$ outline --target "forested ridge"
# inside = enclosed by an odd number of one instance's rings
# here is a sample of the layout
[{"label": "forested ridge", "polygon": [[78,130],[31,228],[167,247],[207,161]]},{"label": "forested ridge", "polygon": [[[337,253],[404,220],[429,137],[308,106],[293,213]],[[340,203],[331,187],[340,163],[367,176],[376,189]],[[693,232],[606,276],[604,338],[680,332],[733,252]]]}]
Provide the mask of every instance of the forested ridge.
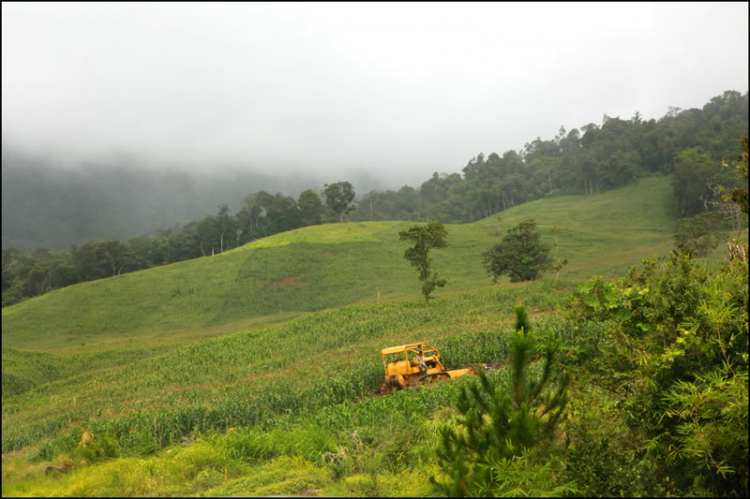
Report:
[{"label": "forested ridge", "polygon": [[[70,284],[219,253],[271,234],[326,222],[384,220],[434,220],[447,223],[472,222],[534,199],[561,194],[594,194],[636,182],[639,178],[650,175],[671,175],[675,196],[675,217],[688,219],[716,209],[717,188],[737,185],[734,170],[722,167],[722,159],[735,157],[739,139],[748,132],[748,96],[732,90],[711,99],[702,109],[672,109],[660,119],[644,120],[637,110],[628,120],[604,115],[601,126],[593,123],[567,131],[564,127],[550,140],[537,139],[526,144],[523,150],[477,155],[458,173],[436,173],[417,188],[404,185],[399,191],[368,191],[356,204],[351,183],[345,182],[305,189],[296,199],[290,195],[262,190],[246,196],[236,214],[232,214],[228,204],[247,186],[236,179],[218,184],[227,194],[215,215],[121,241],[111,234],[127,232],[141,216],[158,223],[168,209],[193,213],[197,206],[205,210],[210,187],[198,188],[187,179],[169,192],[173,199],[166,201],[145,182],[138,185],[127,173],[101,180],[100,198],[73,188],[75,181],[69,181],[68,189],[50,189],[31,197],[23,187],[30,177],[20,169],[6,168],[6,151],[3,155],[3,243],[5,247],[6,231],[52,231],[59,238],[81,239],[75,228],[34,213],[29,206],[51,200],[54,210],[82,221],[100,219],[104,209],[108,228],[100,237],[64,251],[40,247],[30,251],[9,247],[2,250],[2,306]],[[133,210],[124,200],[135,193],[144,200]],[[279,185],[248,173],[257,185]],[[17,234],[8,240],[22,240]],[[738,214],[736,223],[744,223]]]},{"label": "forested ridge", "polygon": [[523,151],[508,151],[502,154],[479,154],[463,168],[462,173],[442,174],[436,173],[417,189],[405,186],[398,191],[370,192],[365,194],[351,220],[393,220],[434,219],[445,222],[470,222],[534,199],[557,194],[592,194],[632,183],[642,176],[655,174],[674,175],[677,217],[693,216],[705,209],[701,197],[712,196],[706,182],[728,186],[735,182],[733,170],[721,168],[721,159],[735,156],[739,141],[748,129],[748,94],[727,91],[711,100],[700,109],[681,110],[673,108],[659,120],[645,121],[637,110],[629,120],[604,115],[602,126],[592,123],[566,131],[563,126],[553,139],[545,140],[538,138],[526,144]]}]

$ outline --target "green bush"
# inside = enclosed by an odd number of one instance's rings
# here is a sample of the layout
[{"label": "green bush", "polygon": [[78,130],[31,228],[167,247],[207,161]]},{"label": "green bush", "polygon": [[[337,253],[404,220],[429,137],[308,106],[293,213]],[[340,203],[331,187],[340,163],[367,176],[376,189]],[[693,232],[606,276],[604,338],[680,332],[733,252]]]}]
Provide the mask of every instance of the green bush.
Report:
[{"label": "green bush", "polygon": [[[664,480],[671,476],[682,493],[748,494],[748,314],[748,274],[746,262],[735,259],[712,277],[685,252],[674,251],[668,260],[645,260],[641,271],[633,268],[626,278],[613,283],[595,279],[577,290],[570,303],[569,317],[576,323],[596,326],[599,336],[597,347],[601,355],[591,363],[590,373],[612,380],[604,385],[623,396],[623,407],[630,415],[628,422],[634,432],[641,432],[646,440],[649,458],[660,464],[657,474]],[[589,326],[586,337],[581,337],[576,347],[578,351],[593,331]]]},{"label": "green bush", "polygon": [[669,481],[661,478],[658,473],[660,464],[646,452],[644,433],[630,428],[627,423],[628,414],[621,406],[621,401],[600,389],[591,389],[590,379],[584,377],[580,382],[582,389],[577,390],[569,405],[569,416],[565,429],[566,433],[565,470],[564,475],[567,480],[576,480],[580,494],[587,496],[634,497],[676,495],[676,491]]}]

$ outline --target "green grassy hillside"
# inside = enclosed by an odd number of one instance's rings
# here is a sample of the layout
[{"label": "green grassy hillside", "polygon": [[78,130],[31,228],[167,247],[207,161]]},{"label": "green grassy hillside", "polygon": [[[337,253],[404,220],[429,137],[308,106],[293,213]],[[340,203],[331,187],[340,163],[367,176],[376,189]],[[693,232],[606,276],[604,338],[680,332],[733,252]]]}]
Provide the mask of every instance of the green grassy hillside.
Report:
[{"label": "green grassy hillside", "polygon": [[[382,397],[375,396],[383,375],[380,348],[422,340],[439,348],[447,368],[488,363],[503,367],[508,357],[513,307],[520,301],[527,306],[538,329],[552,327],[563,340],[577,334],[574,327],[563,325],[558,309],[582,279],[594,274],[616,277],[642,258],[667,252],[673,245],[672,189],[667,178],[648,178],[633,186],[594,196],[567,196],[532,202],[472,224],[448,226],[449,247],[434,253],[435,268],[450,283],[426,309],[420,296],[416,273],[402,257],[407,244],[398,240],[397,233],[413,224],[406,222],[345,223],[311,227],[270,237],[219,255],[65,288],[3,310],[2,495],[253,495],[298,494],[309,488],[331,496],[415,495],[430,496],[439,493],[426,478],[436,471],[435,450],[443,424],[456,424],[452,401],[466,378]],[[491,285],[479,255],[503,232],[529,217],[536,220],[547,243],[554,241],[550,228],[556,227],[562,255],[570,261],[559,277],[527,283]],[[611,403],[598,387],[577,387],[571,412],[585,413],[594,404]],[[45,475],[49,464],[72,465],[74,471],[57,479]],[[84,429],[94,434],[93,450],[76,448]],[[505,369],[493,373],[500,384],[509,382]],[[182,444],[187,436],[196,436],[194,443]]]},{"label": "green grassy hillside", "polygon": [[[347,304],[382,300],[418,296],[419,288],[415,272],[402,257],[407,244],[398,240],[398,232],[413,224],[408,221],[333,224],[309,227],[266,238],[213,257],[207,257],[60,289],[2,310],[2,341],[5,346],[44,351],[85,351],[146,342],[175,342],[245,330],[265,322]],[[489,283],[479,255],[497,239],[493,233],[506,230],[525,219],[535,218],[547,244],[552,242],[551,226],[557,227],[561,256],[570,260],[560,278],[580,278],[595,274],[614,276],[646,256],[665,253],[671,247],[675,221],[672,215],[672,190],[667,178],[646,178],[636,185],[593,196],[567,196],[535,201],[472,224],[448,225],[449,247],[434,253],[435,268],[448,282],[445,292],[474,288]]]}]

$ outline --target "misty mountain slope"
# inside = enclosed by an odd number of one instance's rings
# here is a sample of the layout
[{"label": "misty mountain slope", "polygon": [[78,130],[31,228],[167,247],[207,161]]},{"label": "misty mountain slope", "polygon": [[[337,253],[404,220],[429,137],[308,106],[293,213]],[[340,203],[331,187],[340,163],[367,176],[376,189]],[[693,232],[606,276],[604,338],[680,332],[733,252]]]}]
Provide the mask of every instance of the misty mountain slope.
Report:
[{"label": "misty mountain slope", "polygon": [[151,171],[135,164],[124,163],[119,166],[85,165],[72,169],[61,169],[40,161],[30,160],[4,150],[2,161],[2,247],[28,248],[40,246],[68,250],[71,244],[81,244],[91,240],[108,239],[126,240],[131,237],[152,233],[159,229],[200,219],[217,211],[220,204],[228,203],[233,211],[239,208],[240,201],[250,193],[263,190],[299,193],[310,185],[310,178],[271,177],[249,171],[221,169],[219,173],[198,172],[188,173],[166,169]]},{"label": "misty mountain slope", "polygon": [[[169,342],[177,338],[217,335],[247,329],[249,321],[282,313],[294,315],[362,301],[420,296],[416,272],[402,257],[409,244],[398,240],[398,232],[413,224],[409,222],[368,222],[312,226],[266,238],[216,256],[197,259],[59,289],[2,310],[2,342],[7,346],[38,350],[101,348],[112,342],[149,340]],[[441,277],[449,280],[445,292],[486,286],[490,281],[481,264],[481,253],[498,240],[495,231],[505,231],[528,217],[536,220],[547,244],[554,244],[550,228],[556,226],[561,256],[570,260],[560,278],[581,278],[596,274],[616,276],[644,257],[666,253],[673,244],[672,190],[667,178],[654,177],[642,180],[639,184],[593,196],[568,196],[534,201],[472,224],[448,225],[448,248],[433,251],[434,266]]]},{"label": "misty mountain slope", "polygon": [[[114,239],[122,240],[141,235],[153,234],[157,230],[197,220],[216,213],[219,205],[228,204],[232,212],[237,211],[246,195],[263,190],[273,193],[283,192],[296,198],[305,189],[320,187],[329,180],[324,174],[308,174],[303,172],[266,174],[252,171],[248,167],[204,166],[191,172],[163,167],[151,169],[135,160],[122,160],[115,164],[83,164],[69,169],[38,159],[31,159],[3,145],[2,158],[2,247],[28,248],[41,247],[66,250],[73,244],[80,245],[91,240]],[[353,173],[348,178],[362,191],[383,187],[381,181],[364,173]]]}]

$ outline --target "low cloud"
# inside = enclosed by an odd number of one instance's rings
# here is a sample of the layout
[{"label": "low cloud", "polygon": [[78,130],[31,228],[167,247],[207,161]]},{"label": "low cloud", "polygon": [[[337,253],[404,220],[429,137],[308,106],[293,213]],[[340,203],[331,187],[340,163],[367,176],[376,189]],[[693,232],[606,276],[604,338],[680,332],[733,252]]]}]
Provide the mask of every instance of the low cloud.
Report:
[{"label": "low cloud", "polygon": [[2,145],[50,157],[62,165],[86,160],[107,163],[126,157],[150,167],[179,167],[189,171],[244,168],[267,173],[304,174],[336,181],[354,171],[386,180],[394,188],[406,182],[416,186],[435,172],[457,172],[474,154],[517,150],[536,137],[552,138],[562,124],[568,129],[600,121],[603,113],[626,118],[638,109],[646,119],[661,117],[670,105],[686,108],[699,106],[726,90],[748,90],[748,4],[443,4],[2,4]]}]

